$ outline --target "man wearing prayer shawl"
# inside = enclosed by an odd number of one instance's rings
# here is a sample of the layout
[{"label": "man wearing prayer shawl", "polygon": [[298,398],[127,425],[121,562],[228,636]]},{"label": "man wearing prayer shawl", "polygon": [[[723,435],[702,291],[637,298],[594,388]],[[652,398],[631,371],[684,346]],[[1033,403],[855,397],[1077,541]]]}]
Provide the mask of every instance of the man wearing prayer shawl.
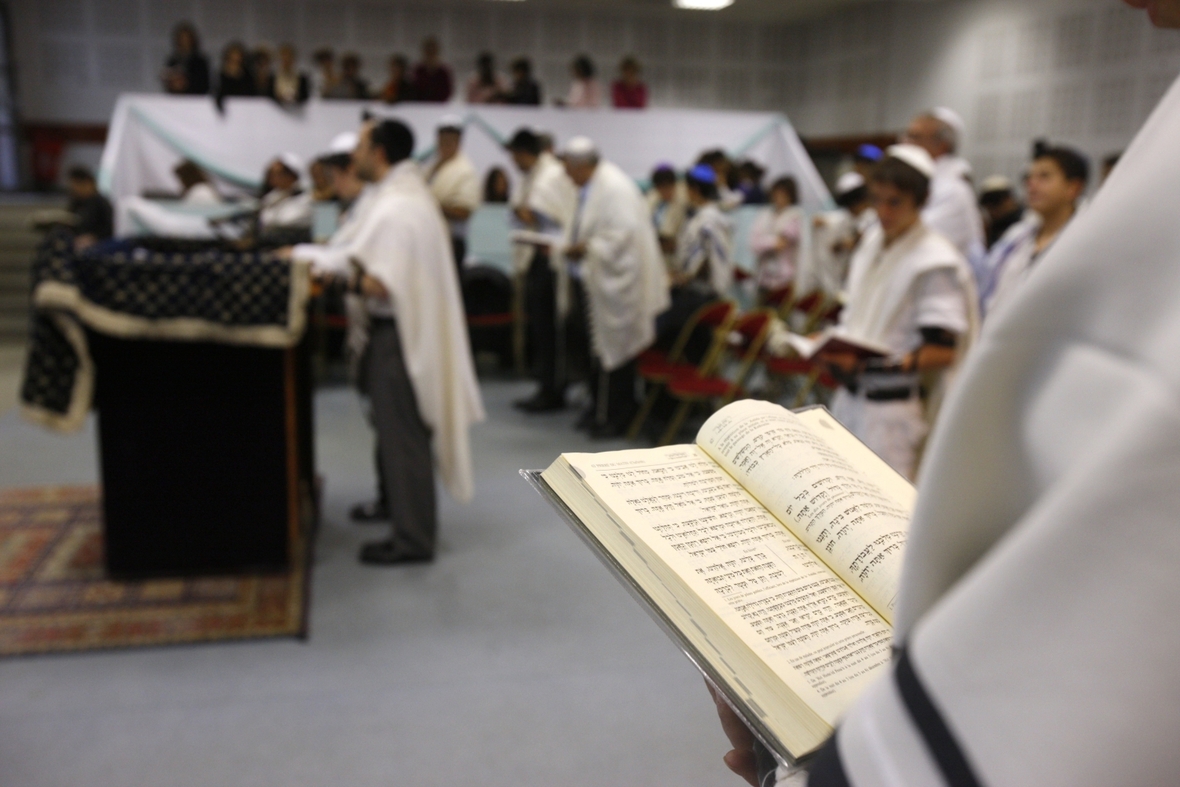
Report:
[{"label": "man wearing prayer shawl", "polygon": [[371,331],[361,371],[370,400],[392,526],[390,539],[365,545],[361,561],[385,565],[433,558],[437,530],[433,468],[436,461],[444,483],[456,500],[468,501],[474,493],[468,427],[485,417],[472,363],[458,281],[443,215],[411,157],[413,133],[399,121],[388,120],[364,126],[354,156],[357,174],[374,188],[348,246],[349,257],[361,270],[353,288],[364,296]]},{"label": "man wearing prayer shawl", "polygon": [[473,163],[461,150],[463,119],[454,115],[449,115],[440,120],[437,130],[436,155],[424,165],[424,176],[448,223],[455,261],[461,273],[467,249],[467,230],[469,219],[481,203],[481,185],[478,173]]},{"label": "man wearing prayer shawl", "polygon": [[923,220],[927,226],[947,238],[972,266],[973,270],[981,264],[986,251],[982,218],[976,203],[975,192],[967,180],[971,172],[970,164],[956,153],[964,125],[958,115],[947,108],[938,108],[914,117],[905,135],[906,141],[923,148],[934,158],[936,171],[931,183],[929,200],[923,210]]},{"label": "man wearing prayer shawl", "polygon": [[[514,402],[515,406],[527,412],[544,412],[564,408],[567,379],[564,323],[569,309],[569,287],[564,264],[547,243],[515,242],[513,246],[514,269],[519,280],[523,279],[523,302],[539,385],[533,396]],[[511,199],[513,227],[551,236],[557,244],[574,213],[576,202],[575,189],[560,161],[544,148],[541,137],[528,129],[520,129],[509,142],[507,148],[522,176],[521,180]]]},{"label": "man wearing prayer shawl", "polygon": [[[871,175],[869,185],[879,221],[863,238],[850,263],[847,300],[837,329],[849,338],[890,349],[890,357],[865,361],[843,356],[827,357],[844,385],[833,400],[831,413],[896,470],[911,479],[915,476],[918,450],[927,432],[927,420],[921,395],[922,374],[943,373],[965,354],[977,332],[977,301],[971,273],[961,255],[948,241],[925,225],[920,213],[936,168],[926,151],[913,145],[894,145]],[[940,391],[935,389],[935,407]]]},{"label": "man wearing prayer shawl", "polygon": [[633,179],[612,163],[601,160],[592,140],[577,136],[566,145],[563,157],[566,171],[578,189],[578,205],[566,234],[563,254],[582,283],[586,299],[593,368],[590,383],[592,407],[591,437],[611,437],[623,434],[635,411],[635,361],[640,352],[649,347],[655,338],[655,318],[669,306],[668,277],[653,226],[649,219],[645,199]]},{"label": "man wearing prayer shawl", "polygon": [[[1176,184],[1180,179],[1180,89],[1174,83],[1089,208],[1066,229],[1010,303],[989,322],[946,407],[929,449],[910,534],[893,635],[898,652],[894,673],[876,683],[855,703],[805,775],[789,776],[780,768],[780,784],[836,787],[978,785],[982,787],[1152,787],[1177,783],[1180,766],[1180,659],[1179,573],[1180,449],[1180,323],[1180,235],[1176,223]],[[750,781],[755,778],[753,740],[727,708],[719,708],[734,746],[725,761]],[[1127,0],[1148,11],[1156,26],[1180,28],[1180,0]]]}]

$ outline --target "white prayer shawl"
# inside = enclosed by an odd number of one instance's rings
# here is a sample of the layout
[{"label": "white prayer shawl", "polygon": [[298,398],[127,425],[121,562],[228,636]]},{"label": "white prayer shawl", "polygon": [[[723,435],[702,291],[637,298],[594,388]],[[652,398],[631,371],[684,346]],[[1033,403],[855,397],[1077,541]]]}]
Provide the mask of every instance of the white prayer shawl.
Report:
[{"label": "white prayer shawl", "polygon": [[[985,328],[930,444],[909,539],[894,634],[910,655],[916,674],[981,783],[990,787],[1091,787],[1175,785],[1180,777],[1180,616],[1176,611],[1180,590],[1180,363],[1180,229],[1176,221],[1176,185],[1180,180],[1180,88],[1174,84],[1086,212],[1066,229],[1013,299]],[[893,678],[873,686],[848,713],[838,734],[838,749],[852,785],[944,785],[928,745],[907,711]]]},{"label": "white prayer shawl", "polygon": [[685,225],[678,246],[677,272],[691,278],[697,276],[703,266],[708,265],[708,279],[713,290],[721,298],[728,297],[733,281],[733,247],[734,223],[715,203],[711,202],[698,207]]},{"label": "white prayer shawl", "polygon": [[[682,182],[678,182],[674,196],[672,200],[665,202],[654,188],[647,195],[647,200],[651,217],[658,236],[674,238],[678,240],[687,219],[687,205]],[[674,264],[677,252],[673,251],[664,253],[665,263],[670,266]]]},{"label": "white prayer shawl", "polygon": [[[577,189],[565,171],[564,166],[550,153],[542,152],[534,165],[522,178],[512,197],[511,206],[515,208],[526,207],[565,230],[572,218],[577,204]],[[532,258],[533,245],[517,243],[514,247],[514,268],[519,273],[525,273]],[[564,267],[554,261],[555,269]]]},{"label": "white prayer shawl", "polygon": [[981,261],[986,251],[982,220],[972,187],[964,178],[962,159],[952,156],[942,156],[936,162],[936,175],[931,181],[929,199],[922,212],[922,219],[928,227],[946,237],[960,252],[974,269]]},{"label": "white prayer shawl", "polygon": [[[316,273],[348,276],[352,273],[349,262],[352,253],[351,247],[366,211],[374,203],[377,190],[373,185],[366,185],[349,207],[340,217],[339,226],[325,244],[296,244],[291,255],[296,259],[307,260]],[[369,316],[365,308],[363,298],[357,294],[349,293],[343,298],[348,327],[346,339],[352,375],[355,377],[369,338]]]},{"label": "white prayer shawl", "polygon": [[269,191],[262,199],[260,205],[259,223],[263,229],[275,227],[311,227],[313,217],[311,193],[306,191],[276,190]]},{"label": "white prayer shawl", "polygon": [[[423,170],[431,191],[440,206],[466,209],[474,213],[481,203],[481,189],[479,175],[474,165],[466,155],[460,152],[439,166],[436,158],[430,160]],[[457,237],[465,237],[467,221],[450,219],[448,223],[451,235]]]},{"label": "white prayer shawl", "polygon": [[840,244],[851,245],[857,234],[855,218],[845,208],[818,214],[814,219],[811,234],[810,254],[800,255],[795,284],[796,296],[801,297],[818,291],[830,297],[837,297],[843,292],[851,255],[851,249],[837,251],[836,246]]},{"label": "white prayer shawl", "polygon": [[375,196],[378,190],[372,185],[367,185],[340,218],[339,225],[327,242],[322,244],[298,244],[293,247],[293,258],[307,260],[315,272],[345,275],[350,274],[349,259],[351,246],[362,223],[361,219],[369,208],[375,201]]},{"label": "white prayer shawl", "polygon": [[589,307],[592,349],[607,372],[622,366],[651,344],[655,337],[655,318],[670,305],[668,276],[644,197],[631,177],[610,162],[600,161],[588,183],[581,211],[570,227],[567,246],[584,242],[587,252],[580,265]]},{"label": "white prayer shawl", "polygon": [[396,317],[402,350],[422,418],[431,429],[436,459],[444,483],[455,498],[466,502],[473,494],[472,460],[468,436],[468,426],[485,418],[472,360],[461,297],[446,226],[438,206],[413,162],[400,162],[376,187],[373,203],[365,211],[350,247],[351,255],[390,292],[390,305]]},{"label": "white prayer shawl", "polygon": [[211,184],[207,183],[201,182],[193,185],[186,190],[181,199],[181,203],[187,205],[206,206],[219,205],[224,202],[221,196]]},{"label": "white prayer shawl", "polygon": [[840,330],[850,337],[891,347],[900,356],[912,348],[891,346],[898,334],[896,323],[909,300],[920,277],[935,270],[951,270],[967,297],[968,332],[958,338],[957,349],[960,358],[966,354],[977,335],[979,323],[976,292],[971,272],[960,254],[945,238],[929,229],[921,221],[887,247],[883,229],[877,224],[867,232],[853,255],[849,273],[847,301],[840,320]]}]

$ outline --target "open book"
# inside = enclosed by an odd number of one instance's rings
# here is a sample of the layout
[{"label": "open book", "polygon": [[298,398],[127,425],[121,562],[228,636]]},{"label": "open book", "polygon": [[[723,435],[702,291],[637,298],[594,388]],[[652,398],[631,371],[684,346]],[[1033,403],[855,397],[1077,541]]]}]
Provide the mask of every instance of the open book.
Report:
[{"label": "open book", "polygon": [[889,669],[892,621],[914,489],[820,407],[795,414],[775,404],[745,399],[721,409],[702,426],[695,444],[591,454],[564,454],[542,473],[526,473],[646,605],[768,748],[788,763],[812,753],[829,736],[839,717],[870,681]]},{"label": "open book", "polygon": [[864,359],[890,356],[894,352],[887,347],[870,342],[849,337],[840,332],[838,328],[829,328],[813,337],[790,333],[784,337],[784,342],[805,359],[810,359],[821,353],[848,353]]}]

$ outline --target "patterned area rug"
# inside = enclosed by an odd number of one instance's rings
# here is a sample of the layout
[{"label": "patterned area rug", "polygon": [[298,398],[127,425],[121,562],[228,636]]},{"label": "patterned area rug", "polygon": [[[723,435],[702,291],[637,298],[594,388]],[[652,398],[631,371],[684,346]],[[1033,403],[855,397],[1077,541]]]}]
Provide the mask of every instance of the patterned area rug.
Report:
[{"label": "patterned area rug", "polygon": [[50,487],[0,491],[0,656],[284,636],[306,636],[308,573],[301,555],[297,555],[290,573],[120,582],[106,580],[103,570],[101,516],[98,489],[91,487]]}]

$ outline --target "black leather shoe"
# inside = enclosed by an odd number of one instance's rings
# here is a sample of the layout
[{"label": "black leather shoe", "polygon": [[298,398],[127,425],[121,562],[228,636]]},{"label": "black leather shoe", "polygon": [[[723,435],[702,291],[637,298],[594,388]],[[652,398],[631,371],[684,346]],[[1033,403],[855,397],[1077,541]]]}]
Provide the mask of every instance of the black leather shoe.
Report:
[{"label": "black leather shoe", "polygon": [[364,544],[360,552],[360,562],[365,564],[378,565],[391,565],[433,562],[434,554],[428,554],[409,552],[391,540],[376,542]]},{"label": "black leather shoe", "polygon": [[349,514],[351,519],[356,522],[362,522],[367,523],[372,522],[385,521],[389,520],[390,516],[389,510],[383,502],[378,500],[367,503],[358,504],[352,507]]},{"label": "black leather shoe", "polygon": [[590,430],[595,426],[596,414],[594,408],[586,408],[581,414],[575,424],[575,429],[580,430]]},{"label": "black leather shoe", "polygon": [[548,394],[540,393],[530,399],[517,402],[516,406],[527,413],[535,413],[552,412],[562,410],[565,406],[564,397]]},{"label": "black leather shoe", "polygon": [[609,423],[603,424],[596,424],[591,427],[589,431],[589,436],[593,439],[597,440],[602,439],[615,439],[623,437],[627,431],[627,424]]}]

